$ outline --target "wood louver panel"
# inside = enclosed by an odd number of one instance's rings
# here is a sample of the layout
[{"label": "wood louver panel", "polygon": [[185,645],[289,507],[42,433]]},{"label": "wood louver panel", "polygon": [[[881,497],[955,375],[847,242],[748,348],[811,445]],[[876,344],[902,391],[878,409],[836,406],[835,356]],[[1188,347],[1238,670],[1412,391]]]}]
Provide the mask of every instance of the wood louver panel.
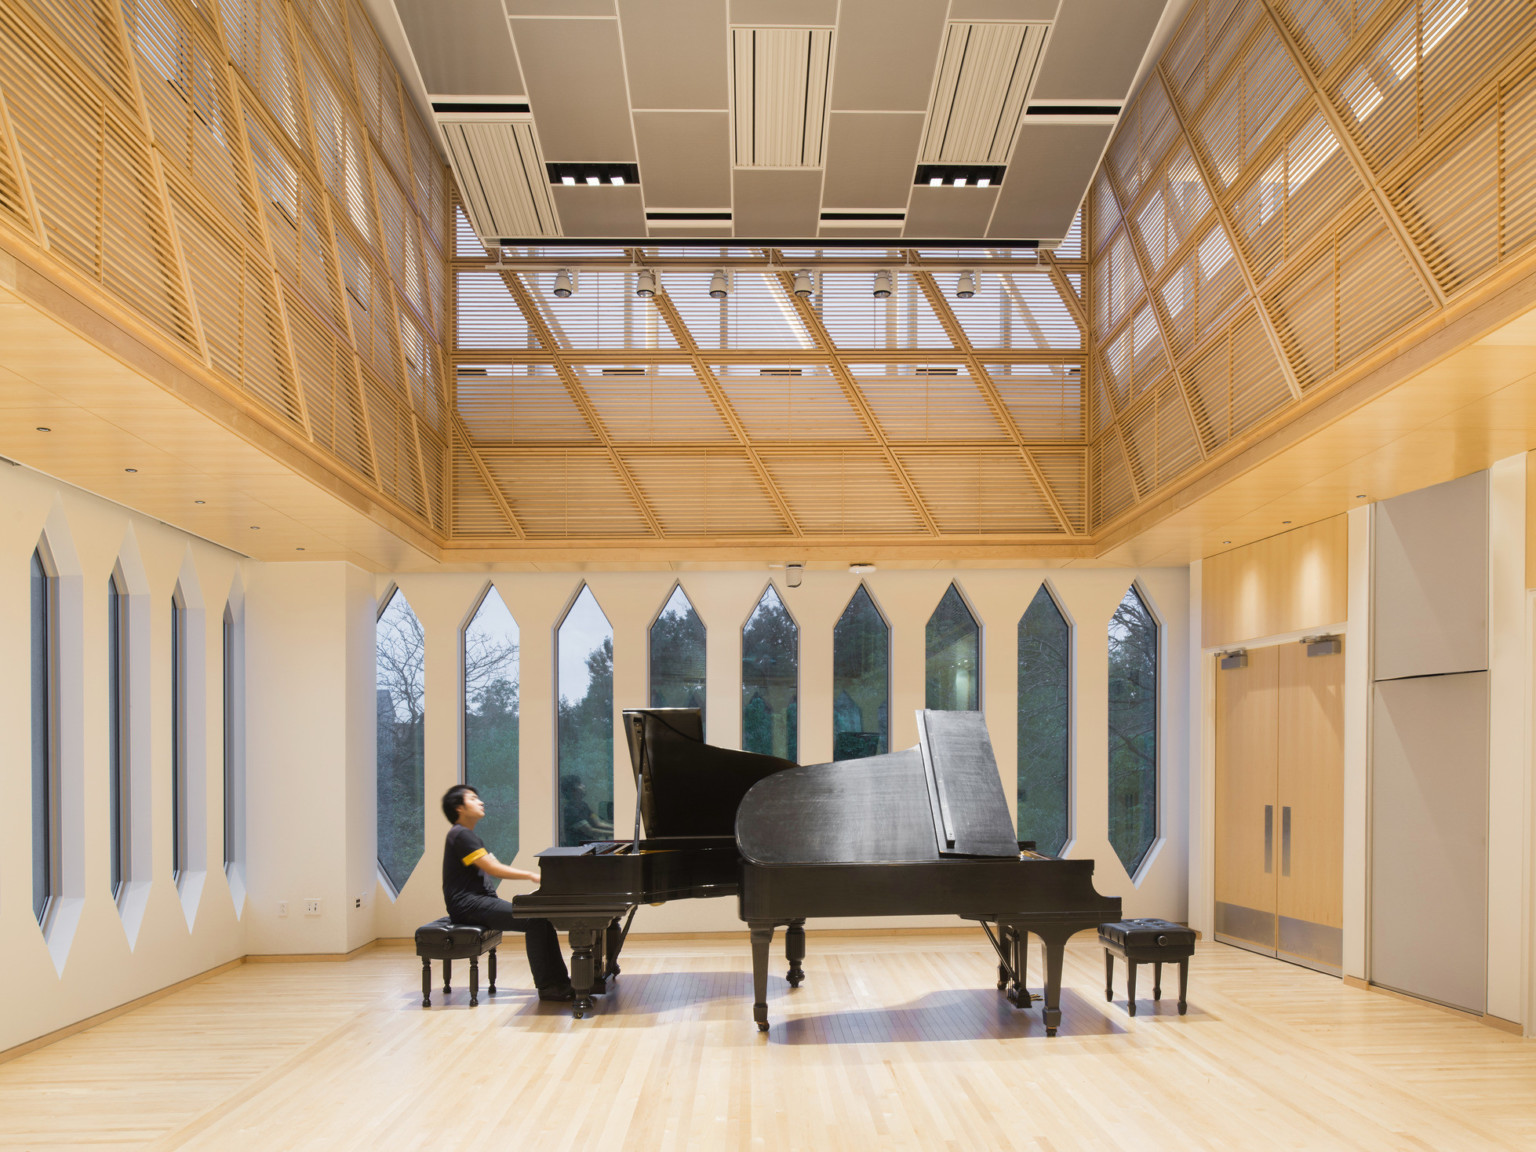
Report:
[{"label": "wood louver panel", "polygon": [[293,342],[295,366],[312,438],[355,472],[371,482],[375,476],[360,391],[356,358],[344,341],[291,292],[285,290],[286,315]]},{"label": "wood louver panel", "polygon": [[1167,150],[1179,136],[1179,125],[1159,76],[1151,74],[1133,104],[1123,113],[1113,146],[1106,156],[1106,170],[1114,178],[1122,203],[1133,203],[1160,163]]},{"label": "wood louver panel", "polygon": [[7,222],[29,234],[33,234],[33,224],[17,162],[9,140],[3,130],[3,125],[9,121],[9,116],[5,111],[3,90],[0,90],[0,214]]},{"label": "wood louver panel", "polygon": [[1501,59],[1536,33],[1536,9],[1525,0],[1408,0],[1396,4],[1391,20],[1380,26],[1355,63],[1330,85],[1330,93],[1371,164],[1379,171],[1409,151],[1469,92],[1484,82]]},{"label": "wood louver panel", "polygon": [[1168,337],[1176,355],[1182,355],[1219,325],[1226,314],[1243,296],[1245,287],[1236,256],[1223,228],[1218,222],[1208,230],[1157,288],[1163,314],[1168,319]]},{"label": "wood louver panel", "polygon": [[797,364],[791,367],[769,367],[756,364],[714,364],[710,368],[735,413],[754,443],[870,442],[870,433],[844,392],[841,381],[824,365]]},{"label": "wood louver panel", "polygon": [[474,443],[482,444],[592,444],[597,439],[554,366],[531,364],[460,364],[457,369],[456,409]]},{"label": "wood louver panel", "polygon": [[932,441],[1003,442],[1008,436],[973,381],[962,367],[930,365],[920,367],[867,365],[856,367],[858,388],[867,401],[886,437],[893,442],[928,442]]},{"label": "wood louver panel", "polygon": [[956,535],[1025,534],[1057,533],[1061,529],[1047,499],[1018,453],[976,452],[965,455],[930,453],[915,449],[901,451],[900,458],[943,533]]},{"label": "wood louver panel", "polygon": [[529,539],[599,539],[610,537],[638,538],[652,534],[608,454],[601,451],[482,448],[479,454]]},{"label": "wood louver panel", "polygon": [[503,273],[461,270],[456,273],[455,346],[463,350],[504,350],[537,349],[540,345],[525,316],[514,300]]},{"label": "wood louver panel", "polygon": [[947,301],[969,344],[976,349],[1076,350],[1082,347],[1082,332],[1049,275],[1039,273],[983,272],[976,273],[976,295],[964,301],[955,298],[959,273],[935,273],[932,278]]},{"label": "wood louver panel", "polygon": [[589,271],[576,274],[576,291],[565,299],[554,295],[556,272],[524,273],[519,277],[537,308],[538,317],[558,348],[597,350],[678,348],[677,342],[653,300],[639,299],[634,294],[634,272]]},{"label": "wood louver panel", "polygon": [[1219,81],[1200,115],[1195,130],[1213,173],[1223,188],[1230,187],[1264,145],[1273,130],[1307,92],[1301,74],[1274,27],[1264,22],[1236,65]]},{"label": "wood louver panel", "polygon": [[385,380],[398,381],[401,375],[398,355],[395,313],[387,277],[374,262],[367,246],[353,237],[345,227],[338,227],[335,234],[345,301],[355,346],[371,369]]},{"label": "wood louver panel", "polygon": [[220,0],[227,50],[261,104],[286,137],[289,146],[304,154],[309,150],[303,103],[294,50],[283,5],[277,0]]},{"label": "wood louver panel", "polygon": [[1103,348],[1100,359],[1104,380],[1117,410],[1122,411],[1167,373],[1170,367],[1152,307],[1143,303],[1131,321],[1122,326]]},{"label": "wood louver panel", "polygon": [[350,72],[350,60],[344,0],[293,0],[294,10],[304,22],[334,75],[346,78]]},{"label": "wood louver panel", "polygon": [[215,48],[202,23],[177,6],[176,0],[128,0],[124,7],[156,146],[233,221],[238,221],[248,237],[259,244],[259,232],[240,148],[239,130],[222,49]]},{"label": "wood louver panel", "polygon": [[1254,25],[1263,19],[1263,8],[1253,0],[1192,0],[1184,22],[1164,56],[1165,65],[1173,82],[1175,95],[1183,106],[1191,112],[1202,104],[1209,90],[1216,85],[1227,66],[1240,49]]},{"label": "wood louver panel", "polygon": [[922,532],[922,522],[884,457],[872,452],[838,451],[797,452],[774,449],[760,453],[776,487],[782,494],[801,529],[807,536],[890,535],[910,536]]},{"label": "wood louver panel", "polygon": [[687,329],[687,337],[699,348],[714,350],[750,348],[796,350],[813,348],[815,343],[776,274],[738,271],[731,275],[731,292],[723,301],[708,296],[712,272],[667,271],[661,279],[671,305]]},{"label": "wood louver panel", "polygon": [[1071,530],[1079,533],[1088,532],[1088,496],[1086,451],[1081,448],[1064,450],[1046,449],[1035,449],[1033,454],[1040,470],[1068,521]]},{"label": "wood louver panel", "polygon": [[1094,267],[1093,290],[1093,336],[1103,339],[1126,315],[1142,295],[1142,282],[1128,235],[1123,230],[1115,238]]},{"label": "wood louver panel", "polygon": [[482,475],[474,449],[455,437],[452,442],[451,534],[456,537],[506,538],[513,529],[501,509],[501,504]]},{"label": "wood louver panel", "polygon": [[[365,243],[371,243],[376,233],[372,186],[362,128],[343,103],[332,81],[316,58],[306,50],[304,57],[304,74],[318,162],[325,185],[355,231]],[[392,236],[390,242],[380,247],[393,248],[396,240]]]},{"label": "wood louver panel", "polygon": [[1383,0],[1355,0],[1351,3],[1334,3],[1329,0],[1274,0],[1275,8],[1300,43],[1303,52],[1315,72],[1320,74],[1328,71],[1344,50],[1367,25],[1381,6]]},{"label": "wood louver panel", "polygon": [[1292,400],[1283,369],[1263,331],[1260,320],[1250,307],[1238,314],[1211,343],[1194,356],[1183,371],[1199,431],[1208,451],[1213,451],[1251,427]]},{"label": "wood louver panel", "polygon": [[445,443],[418,422],[416,427],[421,456],[425,488],[424,495],[429,519],[434,528],[443,531],[446,527],[448,483],[446,471],[447,465],[447,448]]},{"label": "wood louver panel", "polygon": [[1120,208],[1107,170],[1102,167],[1090,186],[1089,201],[1091,205],[1092,247],[1095,254],[1099,253],[1114,233],[1121,220]]},{"label": "wood louver panel", "polygon": [[789,530],[766,494],[744,452],[727,449],[682,449],[660,454],[637,453],[626,456],[626,464],[669,537],[746,537],[790,535]]},{"label": "wood louver panel", "polygon": [[1240,244],[1257,280],[1262,281],[1305,246],[1363,190],[1361,179],[1324,115],[1315,110],[1296,125],[1277,154],[1264,163],[1237,194],[1230,211]]},{"label": "wood louver panel", "polygon": [[1170,382],[1157,390],[1156,394],[1127,416],[1124,425],[1124,440],[1133,474],[1139,489],[1145,495],[1180,476],[1202,458],[1190,412],[1176,383]]},{"label": "wood louver panel", "polygon": [[395,177],[403,184],[410,176],[398,78],[370,22],[354,0],[349,25],[352,47],[351,56],[359,101],[368,133]]},{"label": "wood louver panel", "polygon": [[405,118],[410,154],[412,199],[426,229],[428,237],[439,253],[444,253],[447,245],[447,203],[448,199],[446,169],[429,130],[418,117],[412,104],[405,101]]},{"label": "wood louver panel", "polygon": [[882,299],[873,297],[873,274],[825,272],[821,276],[815,308],[833,344],[845,349],[946,349],[954,346],[915,275],[903,273],[895,274],[892,295]]},{"label": "wood louver panel", "polygon": [[987,364],[986,371],[1015,426],[1025,441],[1080,441],[1084,438],[1083,381],[1082,369],[1079,365],[1025,364]]},{"label": "wood louver panel", "polygon": [[690,365],[627,366],[623,365],[583,365],[578,368],[580,386],[614,443],[669,443],[729,442],[734,438]]},{"label": "wood louver panel", "polygon": [[1095,527],[1101,526],[1132,506],[1138,498],[1125,452],[1118,431],[1112,430],[1092,445],[1089,453],[1090,505],[1091,524]]},{"label": "wood louver panel", "polygon": [[240,238],[224,231],[216,222],[180,194],[172,193],[172,204],[204,342],[212,368],[284,421],[299,424],[299,406],[278,306],[276,287],[269,270],[248,252]]},{"label": "wood louver panel", "polygon": [[445,435],[448,421],[441,366],[436,345],[409,312],[402,309],[398,315],[405,380],[409,387],[413,408],[421,422],[440,436]]},{"label": "wood louver panel", "polygon": [[378,481],[383,492],[424,519],[428,516],[423,477],[410,409],[390,390],[365,370],[363,388],[370,432],[377,464]]},{"label": "wood louver panel", "polygon": [[77,57],[124,107],[133,107],[135,103],[125,51],[119,6],[111,0],[31,0],[31,7],[38,17]]},{"label": "wood louver panel", "polygon": [[266,231],[279,274],[302,293],[308,302],[337,328],[345,329],[348,320],[342,307],[336,261],[321,191],[258,117],[247,115],[246,126],[254,168],[262,200]]},{"label": "wood louver panel", "polygon": [[1145,200],[1134,211],[1133,218],[1136,235],[1146,256],[1149,272],[1154,278],[1202,223],[1213,206],[1193,157],[1187,147],[1181,144],[1170,154],[1166,167],[1158,173]]}]

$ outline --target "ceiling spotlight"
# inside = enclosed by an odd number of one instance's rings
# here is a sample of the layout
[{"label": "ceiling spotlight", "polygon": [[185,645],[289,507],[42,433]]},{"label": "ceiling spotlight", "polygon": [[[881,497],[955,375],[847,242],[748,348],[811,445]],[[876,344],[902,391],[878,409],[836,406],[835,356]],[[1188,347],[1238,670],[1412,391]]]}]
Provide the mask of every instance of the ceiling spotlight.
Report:
[{"label": "ceiling spotlight", "polygon": [[793,284],[793,291],[796,296],[808,300],[814,293],[814,286],[811,272],[807,270],[801,270],[795,273]]},{"label": "ceiling spotlight", "polygon": [[569,270],[561,269],[557,274],[554,282],[553,293],[558,298],[569,298],[575,290],[574,280]]},{"label": "ceiling spotlight", "polygon": [[194,500],[194,504],[199,505],[205,505],[206,501],[200,499],[198,500]]},{"label": "ceiling spotlight", "polygon": [[977,286],[976,275],[974,271],[965,271],[960,274],[955,295],[961,299],[968,299],[974,297]]},{"label": "ceiling spotlight", "polygon": [[36,426],[35,430],[41,432],[51,432],[51,427],[45,426]]},{"label": "ceiling spotlight", "polygon": [[655,274],[648,269],[640,269],[637,274],[636,287],[635,292],[637,297],[648,300],[656,295],[656,281]]},{"label": "ceiling spotlight", "polygon": [[876,571],[876,567],[875,563],[861,562],[850,564],[848,571],[852,574],[862,575]]},{"label": "ceiling spotlight", "polygon": [[873,296],[880,299],[891,297],[893,289],[893,278],[889,270],[882,270],[876,273],[873,290]]},{"label": "ceiling spotlight", "polygon": [[729,295],[730,289],[729,277],[724,270],[716,270],[711,277],[708,293],[711,298],[719,300],[724,299]]},{"label": "ceiling spotlight", "polygon": [[138,468],[127,467],[123,469],[125,473],[137,473]]}]

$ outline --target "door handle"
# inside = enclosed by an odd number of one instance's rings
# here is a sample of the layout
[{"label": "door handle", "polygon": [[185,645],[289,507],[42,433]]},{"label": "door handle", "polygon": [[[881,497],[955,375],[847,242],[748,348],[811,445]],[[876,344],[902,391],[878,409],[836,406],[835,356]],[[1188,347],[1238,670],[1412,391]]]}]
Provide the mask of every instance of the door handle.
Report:
[{"label": "door handle", "polygon": [[1282,809],[1281,832],[1281,874],[1286,877],[1290,876],[1291,870],[1291,807],[1285,805]]},{"label": "door handle", "polygon": [[1273,805],[1265,805],[1264,812],[1264,870],[1266,874],[1272,874],[1273,848]]}]

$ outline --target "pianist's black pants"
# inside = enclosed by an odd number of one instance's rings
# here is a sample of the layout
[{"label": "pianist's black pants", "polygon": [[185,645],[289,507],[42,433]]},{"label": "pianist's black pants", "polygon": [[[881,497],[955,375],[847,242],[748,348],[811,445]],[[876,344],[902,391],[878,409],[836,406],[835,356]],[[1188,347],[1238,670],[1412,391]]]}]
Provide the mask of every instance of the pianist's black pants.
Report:
[{"label": "pianist's black pants", "polygon": [[454,922],[470,924],[524,934],[525,949],[535,986],[540,989],[559,988],[571,982],[556,930],[548,920],[514,918],[512,904],[493,896],[457,900],[449,911]]}]

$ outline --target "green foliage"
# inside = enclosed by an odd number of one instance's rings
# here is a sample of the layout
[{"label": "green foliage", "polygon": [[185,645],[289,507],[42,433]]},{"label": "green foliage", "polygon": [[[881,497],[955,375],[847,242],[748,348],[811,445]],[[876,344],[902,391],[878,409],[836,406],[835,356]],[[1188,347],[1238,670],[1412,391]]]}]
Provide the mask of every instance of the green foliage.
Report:
[{"label": "green foliage", "polygon": [[689,707],[703,709],[706,695],[706,630],[701,620],[679,588],[650,629],[650,679],[652,707]]},{"label": "green foliage", "polygon": [[979,708],[979,628],[955,585],[951,584],[926,625],[925,705],[929,710],[973,711]]},{"label": "green foliage", "polygon": [[889,668],[889,628],[866,590],[861,584],[835,626],[833,640],[834,759],[850,759],[881,754],[888,750]]},{"label": "green foliage", "polygon": [[1133,586],[1119,604],[1108,626],[1109,679],[1108,684],[1108,810],[1110,842],[1128,873],[1133,874],[1155,839],[1157,827],[1157,720],[1158,628]]},{"label": "green foliage", "polygon": [[743,750],[798,760],[798,628],[770,584],[743,630]]},{"label": "green foliage", "polygon": [[[593,840],[604,822],[611,833],[611,807],[613,800],[613,760],[614,752],[613,643],[610,635],[585,656],[589,677],[585,695],[578,701],[560,700],[558,711],[558,759],[561,788],[561,845],[571,846]],[[585,807],[590,818],[584,825],[581,811],[567,801],[568,778],[580,781],[585,795],[576,803]]]},{"label": "green foliage", "polygon": [[424,634],[404,595],[396,591],[380,615],[376,628],[377,776],[377,849],[379,865],[397,892],[402,888],[424,852]]},{"label": "green foliage", "polygon": [[477,789],[486,807],[486,818],[477,830],[491,852],[505,863],[515,859],[519,846],[519,672],[516,624],[495,589],[491,587],[463,635],[462,664],[465,700],[464,725],[464,781]]},{"label": "green foliage", "polygon": [[1043,584],[1020,621],[1018,632],[1018,754],[1017,777],[1018,799],[1018,838],[1036,841],[1039,851],[1056,855],[1068,838],[1070,722],[1070,628]]}]

